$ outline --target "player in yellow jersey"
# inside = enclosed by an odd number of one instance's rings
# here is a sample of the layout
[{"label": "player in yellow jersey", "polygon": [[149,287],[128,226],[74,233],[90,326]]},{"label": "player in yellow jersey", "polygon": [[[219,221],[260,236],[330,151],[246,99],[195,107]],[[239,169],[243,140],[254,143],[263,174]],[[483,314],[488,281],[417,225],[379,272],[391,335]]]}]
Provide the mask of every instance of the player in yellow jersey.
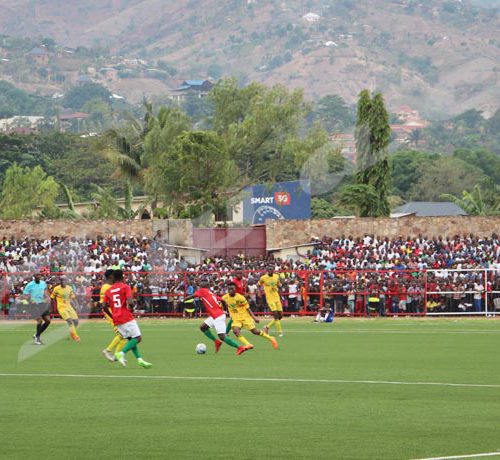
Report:
[{"label": "player in yellow jersey", "polygon": [[79,343],[80,339],[76,331],[79,321],[78,316],[71,302],[76,302],[76,296],[71,286],[68,285],[65,277],[61,276],[58,284],[53,289],[50,297],[55,300],[58,312],[62,319],[66,321],[68,325],[70,333],[70,337],[75,341]]},{"label": "player in yellow jersey", "polygon": [[255,323],[259,323],[259,321],[250,308],[248,302],[244,296],[236,292],[236,284],[231,282],[232,283],[228,283],[228,293],[223,296],[222,299],[224,304],[228,310],[232,321],[232,330],[240,342],[244,345],[245,349],[251,349],[255,347],[241,334],[241,329],[247,329],[255,335],[260,336],[270,341],[274,349],[278,349],[278,344],[275,338],[270,336],[266,333],[257,329]]},{"label": "player in yellow jersey", "polygon": [[280,276],[274,272],[273,267],[268,267],[268,273],[260,277],[258,284],[264,287],[264,291],[267,304],[273,315],[273,320],[268,325],[263,328],[266,333],[268,333],[271,327],[275,325],[280,337],[283,336],[281,321],[283,314],[283,310],[279,293],[280,280]]},{"label": "player in yellow jersey", "polygon": [[[115,360],[114,354],[121,351],[127,342],[127,340],[122,337],[117,328],[114,324],[112,319],[103,309],[104,317],[106,320],[114,330],[115,336],[109,344],[102,352],[102,353],[109,361],[114,362]],[[101,308],[104,304],[105,294],[114,282],[112,269],[107,269],[104,274],[104,283],[101,288],[100,293],[100,302]]]}]

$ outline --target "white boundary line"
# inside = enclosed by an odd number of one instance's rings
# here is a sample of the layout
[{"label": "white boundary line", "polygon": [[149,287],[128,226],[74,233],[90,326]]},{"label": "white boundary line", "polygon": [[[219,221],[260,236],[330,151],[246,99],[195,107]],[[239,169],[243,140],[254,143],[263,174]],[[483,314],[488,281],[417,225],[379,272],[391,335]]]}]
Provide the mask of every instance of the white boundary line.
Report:
[{"label": "white boundary line", "polygon": [[82,374],[70,374],[26,373],[0,373],[0,377],[33,377],[52,378],[111,379],[133,379],[156,380],[183,380],[206,381],[235,381],[258,382],[297,383],[316,383],[339,384],[356,384],[379,385],[401,385],[453,387],[472,388],[500,388],[500,384],[451,383],[443,382],[425,382],[369,380],[318,379],[296,378],[268,378],[234,377],[198,376],[136,375]]},{"label": "white boundary line", "polygon": [[[287,334],[377,334],[464,334],[495,335],[500,334],[500,329],[469,330],[465,329],[423,329],[419,330],[397,329],[341,329],[333,328],[328,330],[296,329],[286,329]],[[177,332],[181,333],[196,331],[196,327],[191,328],[165,327],[157,325],[149,325],[141,323],[145,330],[152,331]],[[85,324],[78,329],[84,331],[109,332],[113,330],[108,326],[102,326],[86,327]],[[25,333],[26,328],[3,328],[0,324],[0,333],[6,332]]]},{"label": "white boundary line", "polygon": [[444,460],[461,459],[476,458],[485,457],[489,457],[498,456],[500,459],[500,451],[496,451],[498,452],[482,453],[478,454],[460,455],[454,456],[438,457],[419,459],[417,460]]}]

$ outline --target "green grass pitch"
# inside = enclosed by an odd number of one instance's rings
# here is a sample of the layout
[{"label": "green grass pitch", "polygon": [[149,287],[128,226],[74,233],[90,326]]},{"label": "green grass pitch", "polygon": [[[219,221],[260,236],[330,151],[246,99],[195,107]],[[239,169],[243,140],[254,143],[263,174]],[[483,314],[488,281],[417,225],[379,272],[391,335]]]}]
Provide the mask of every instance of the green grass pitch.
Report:
[{"label": "green grass pitch", "polygon": [[[313,324],[310,319],[285,319],[285,337],[279,339],[280,349],[275,351],[265,339],[250,337],[256,349],[238,357],[226,344],[216,356],[211,342],[198,331],[199,320],[140,320],[144,340],[140,347],[145,359],[155,364],[151,370],[140,369],[129,352],[127,369],[105,360],[100,352],[113,336],[109,326],[102,321],[85,322],[80,326],[81,344],[66,339],[66,325],[54,322],[42,348],[31,344],[34,324],[26,322],[4,322],[0,324],[0,407],[1,421],[0,458],[47,459],[153,458],[236,459],[413,459],[495,452],[500,450],[500,321],[493,319],[388,319],[341,319],[332,324]],[[202,341],[209,346],[207,355],[195,355],[195,345]]]}]

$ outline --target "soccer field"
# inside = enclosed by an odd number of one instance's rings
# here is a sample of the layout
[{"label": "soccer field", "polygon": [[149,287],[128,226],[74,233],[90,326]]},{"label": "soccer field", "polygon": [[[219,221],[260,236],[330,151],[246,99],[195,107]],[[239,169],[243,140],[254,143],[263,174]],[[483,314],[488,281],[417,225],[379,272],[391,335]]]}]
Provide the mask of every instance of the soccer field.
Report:
[{"label": "soccer field", "polygon": [[[130,352],[128,368],[106,361],[100,352],[113,336],[104,321],[86,322],[80,327],[81,343],[68,341],[65,324],[55,322],[44,336],[46,346],[32,346],[33,323],[0,323],[0,399],[2,427],[0,458],[86,458],[220,458],[259,459],[267,458],[408,459],[486,454],[492,459],[500,447],[500,321],[492,319],[341,319],[332,324],[317,324],[308,319],[289,319],[284,321],[285,334],[277,351],[261,337],[249,337],[256,348],[238,357],[226,344],[216,356],[212,344],[198,331],[199,320],[141,320],[144,340],[140,347],[145,359],[155,364],[149,371],[137,366]],[[196,355],[194,349],[198,342],[208,343],[208,355]]]}]

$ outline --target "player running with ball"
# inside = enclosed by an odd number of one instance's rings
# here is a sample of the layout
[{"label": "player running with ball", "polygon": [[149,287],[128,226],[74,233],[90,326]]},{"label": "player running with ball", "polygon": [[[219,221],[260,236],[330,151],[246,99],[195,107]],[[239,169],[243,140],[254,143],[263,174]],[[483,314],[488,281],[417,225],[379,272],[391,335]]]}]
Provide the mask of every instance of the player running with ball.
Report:
[{"label": "player running with ball", "polygon": [[131,288],[123,282],[123,270],[115,270],[113,273],[113,283],[109,289],[105,292],[103,309],[112,319],[118,331],[124,339],[128,339],[128,343],[124,346],[122,350],[115,353],[115,358],[122,366],[126,366],[125,354],[130,350],[137,359],[139,366],[147,369],[152,367],[151,363],[145,361],[142,357],[137,346],[142,340],[140,328],[130,310],[133,302]]},{"label": "player running with ball", "polygon": [[[239,355],[247,351],[246,347],[241,346],[226,334],[226,316],[220,304],[222,299],[209,289],[209,284],[207,280],[202,280],[200,283],[200,288],[191,296],[186,297],[185,301],[196,297],[197,298],[201,299],[206,312],[209,316],[200,327],[200,329],[208,338],[214,342],[215,346],[215,351],[218,352],[223,342],[237,349],[236,355]],[[211,330],[211,327],[217,331],[218,339]]]}]

